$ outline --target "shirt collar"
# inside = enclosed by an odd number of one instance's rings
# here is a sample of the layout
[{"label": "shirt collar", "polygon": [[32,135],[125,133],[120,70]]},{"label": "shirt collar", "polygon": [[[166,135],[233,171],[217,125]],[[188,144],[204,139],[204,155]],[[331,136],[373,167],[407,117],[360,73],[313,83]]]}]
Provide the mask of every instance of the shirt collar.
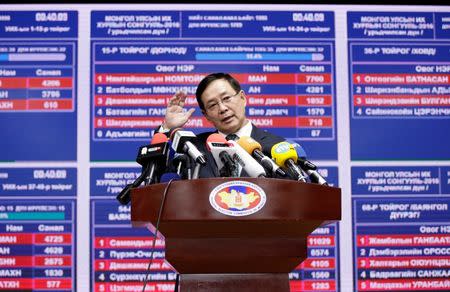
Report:
[{"label": "shirt collar", "polygon": [[[238,131],[233,134],[235,134],[239,137],[241,137],[246,136],[251,137],[251,135],[253,127],[251,122],[247,120],[245,125],[238,130]],[[226,136],[228,136],[227,135],[219,131],[218,131],[221,135]]]}]

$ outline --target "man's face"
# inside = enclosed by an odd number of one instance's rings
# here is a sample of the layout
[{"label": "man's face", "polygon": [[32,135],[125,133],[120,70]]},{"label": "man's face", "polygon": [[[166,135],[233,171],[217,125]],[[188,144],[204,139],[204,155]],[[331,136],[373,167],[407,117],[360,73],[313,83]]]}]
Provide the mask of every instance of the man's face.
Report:
[{"label": "man's face", "polygon": [[203,113],[208,121],[209,121],[220,131],[226,134],[233,133],[239,130],[244,124],[246,120],[245,112],[246,100],[244,91],[236,92],[226,80],[222,79],[218,79],[209,84],[203,93],[201,97],[205,107]]}]

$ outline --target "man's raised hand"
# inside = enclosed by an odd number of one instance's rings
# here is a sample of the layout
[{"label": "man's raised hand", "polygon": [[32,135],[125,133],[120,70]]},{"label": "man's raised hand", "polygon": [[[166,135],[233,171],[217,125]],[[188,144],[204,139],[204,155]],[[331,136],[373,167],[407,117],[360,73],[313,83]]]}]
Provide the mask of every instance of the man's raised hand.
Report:
[{"label": "man's raised hand", "polygon": [[187,94],[183,92],[177,92],[169,101],[166,110],[165,118],[163,126],[167,129],[171,129],[181,127],[183,127],[191,116],[195,110],[195,108],[192,108],[187,111],[184,108],[185,101],[187,97]]}]

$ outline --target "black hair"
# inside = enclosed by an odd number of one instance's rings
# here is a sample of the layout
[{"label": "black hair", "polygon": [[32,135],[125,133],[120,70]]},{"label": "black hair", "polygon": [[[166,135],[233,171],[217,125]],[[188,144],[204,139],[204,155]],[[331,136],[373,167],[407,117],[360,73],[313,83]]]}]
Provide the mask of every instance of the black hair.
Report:
[{"label": "black hair", "polygon": [[197,87],[196,93],[196,97],[199,107],[203,110],[205,110],[204,104],[201,98],[201,97],[203,93],[209,85],[211,83],[216,80],[223,79],[227,81],[233,89],[238,93],[241,89],[240,83],[233,77],[230,74],[226,73],[213,73],[209,75],[208,75],[202,79]]}]

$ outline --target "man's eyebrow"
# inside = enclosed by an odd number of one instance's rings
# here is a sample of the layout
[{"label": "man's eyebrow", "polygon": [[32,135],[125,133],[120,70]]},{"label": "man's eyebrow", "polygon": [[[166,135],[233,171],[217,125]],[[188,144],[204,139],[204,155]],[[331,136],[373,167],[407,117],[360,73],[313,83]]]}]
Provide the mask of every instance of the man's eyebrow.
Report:
[{"label": "man's eyebrow", "polygon": [[220,100],[225,97],[229,95],[228,94],[227,92],[222,92],[224,93],[220,94],[212,99],[211,99],[207,102],[205,103],[208,104],[212,102],[218,102],[216,101]]},{"label": "man's eyebrow", "polygon": [[217,102],[217,99],[213,99],[209,100],[206,104],[210,104],[212,102]]}]

